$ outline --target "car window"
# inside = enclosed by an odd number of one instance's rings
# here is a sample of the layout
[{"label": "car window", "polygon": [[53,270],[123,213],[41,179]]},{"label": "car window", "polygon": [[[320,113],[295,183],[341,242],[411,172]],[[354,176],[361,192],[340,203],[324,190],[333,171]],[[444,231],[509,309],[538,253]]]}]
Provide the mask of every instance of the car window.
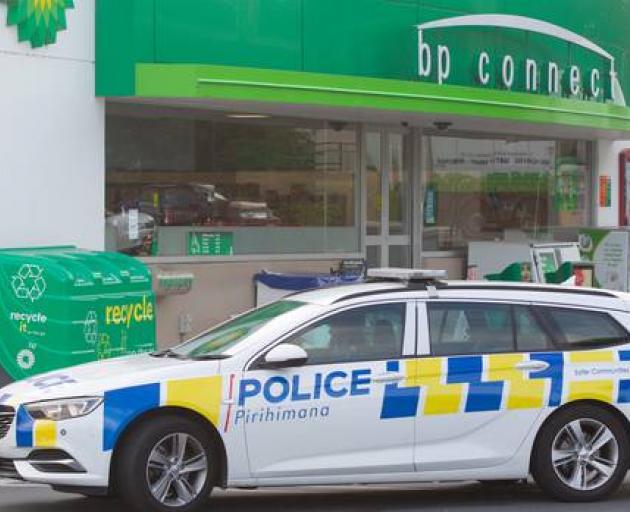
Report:
[{"label": "car window", "polygon": [[308,364],[323,364],[349,362],[370,361],[401,358],[402,354],[406,307],[404,303],[389,303],[351,309],[325,318],[285,341],[301,347],[308,353]]},{"label": "car window", "polygon": [[277,302],[255,309],[233,318],[194,338],[172,349],[175,354],[184,357],[197,358],[223,354],[269,322],[280,316],[297,310],[306,304],[302,302],[289,300],[282,300]]},{"label": "car window", "polygon": [[196,203],[197,197],[193,191],[183,188],[181,189],[168,189],[164,191],[163,198],[163,202],[164,206],[171,207],[185,207],[191,203]]},{"label": "car window", "polygon": [[531,308],[524,306],[514,306],[514,317],[517,349],[522,352],[541,351],[548,350],[553,348],[552,340],[534,314]]},{"label": "car window", "polygon": [[514,350],[514,339],[510,306],[485,303],[428,303],[430,340],[432,354],[438,356],[466,354],[508,352]]},{"label": "car window", "polygon": [[626,342],[628,338],[628,333],[622,326],[607,313],[577,309],[543,307],[539,309],[548,319],[560,338],[558,342],[564,345],[564,348],[571,349],[593,348],[599,346],[604,346]]}]

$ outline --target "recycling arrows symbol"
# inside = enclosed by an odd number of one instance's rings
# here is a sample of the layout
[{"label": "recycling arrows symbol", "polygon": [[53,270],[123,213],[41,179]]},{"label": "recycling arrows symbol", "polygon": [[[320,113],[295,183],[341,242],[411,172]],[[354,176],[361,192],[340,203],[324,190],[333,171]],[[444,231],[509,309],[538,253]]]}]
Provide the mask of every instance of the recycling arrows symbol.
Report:
[{"label": "recycling arrows symbol", "polygon": [[43,276],[43,268],[37,265],[28,264],[24,264],[13,278],[11,284],[14,292],[17,298],[34,302],[38,300],[44,295],[46,288],[46,282]]}]

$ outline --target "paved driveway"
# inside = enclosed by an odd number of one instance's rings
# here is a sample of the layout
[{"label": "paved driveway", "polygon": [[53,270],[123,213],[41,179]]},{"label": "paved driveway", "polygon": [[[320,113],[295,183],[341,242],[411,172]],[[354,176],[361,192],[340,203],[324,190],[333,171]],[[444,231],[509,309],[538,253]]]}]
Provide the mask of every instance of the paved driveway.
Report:
[{"label": "paved driveway", "polygon": [[[412,511],[488,511],[494,509],[513,512],[555,511],[577,512],[594,510],[594,504],[577,505],[552,502],[547,499],[532,485],[507,486],[489,489],[478,483],[450,485],[359,486],[336,488],[312,488],[217,492],[207,508],[208,512],[271,511],[283,510],[287,512],[310,511]],[[5,512],[125,512],[120,503],[115,500],[101,499],[91,500],[75,496],[54,493],[46,488],[23,486],[1,486],[0,491],[0,511]],[[627,512],[630,508],[630,482],[610,500],[596,505],[598,512]]]}]

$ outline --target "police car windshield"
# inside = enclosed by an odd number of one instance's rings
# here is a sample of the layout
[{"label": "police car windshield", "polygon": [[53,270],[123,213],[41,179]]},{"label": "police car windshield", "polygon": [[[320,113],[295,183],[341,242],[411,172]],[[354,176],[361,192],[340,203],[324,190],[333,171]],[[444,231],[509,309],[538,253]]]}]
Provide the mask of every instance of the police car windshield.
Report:
[{"label": "police car windshield", "polygon": [[305,303],[297,301],[283,300],[245,313],[230,320],[171,350],[171,354],[175,357],[190,359],[200,359],[221,358],[222,354],[236,345],[250,335],[275,318],[302,307]]}]

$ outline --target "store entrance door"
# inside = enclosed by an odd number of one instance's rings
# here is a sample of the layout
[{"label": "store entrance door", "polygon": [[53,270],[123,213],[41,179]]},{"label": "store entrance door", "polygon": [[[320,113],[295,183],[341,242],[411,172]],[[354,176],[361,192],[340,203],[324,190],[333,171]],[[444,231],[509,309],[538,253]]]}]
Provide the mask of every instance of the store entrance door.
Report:
[{"label": "store entrance door", "polygon": [[412,187],[409,138],[403,131],[386,129],[367,129],[365,136],[365,163],[364,184],[366,212],[366,255],[370,267],[410,267],[412,263],[411,191]]}]

